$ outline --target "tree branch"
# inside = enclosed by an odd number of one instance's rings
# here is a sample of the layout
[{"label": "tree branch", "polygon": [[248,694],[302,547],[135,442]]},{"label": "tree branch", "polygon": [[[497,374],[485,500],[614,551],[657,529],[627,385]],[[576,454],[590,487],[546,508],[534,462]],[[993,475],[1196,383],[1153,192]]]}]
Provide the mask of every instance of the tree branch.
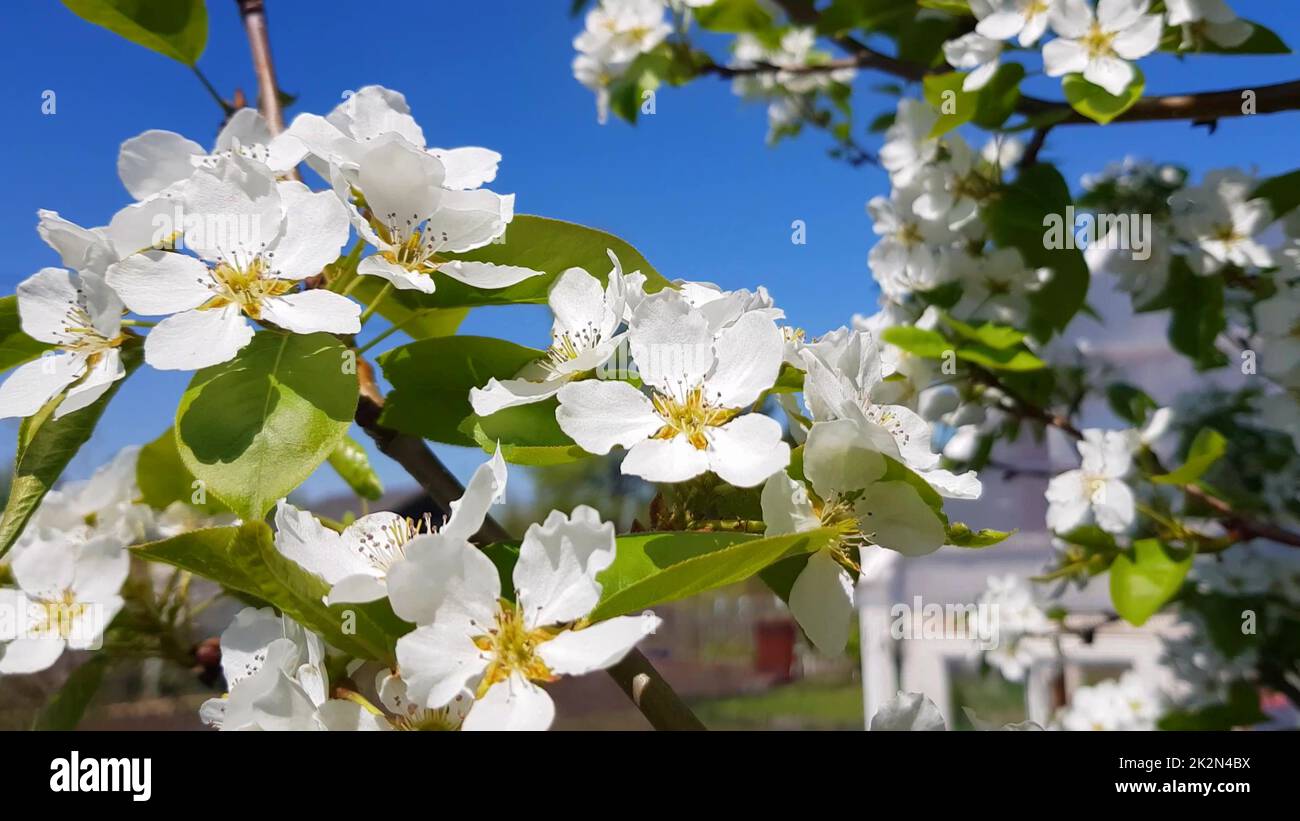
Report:
[{"label": "tree branch", "polygon": [[[1251,113],[1265,114],[1300,109],[1300,80],[1267,85],[1244,87],[1221,91],[1177,94],[1143,97],[1111,123],[1190,120],[1195,123],[1210,122],[1226,118],[1245,116],[1244,95],[1249,92],[1254,95],[1254,106]],[[849,57],[819,66],[805,67],[811,71],[827,71],[851,67],[875,70],[914,82],[923,80],[927,75],[949,71],[946,67],[936,69],[885,55],[852,36],[841,36],[832,39]],[[1075,111],[1068,104],[1021,95],[1016,107],[1017,112],[1029,117],[1043,117],[1058,125],[1095,125],[1094,121]],[[809,0],[777,0],[792,22],[807,25],[815,24],[821,15]],[[748,73],[769,70],[761,66]]]},{"label": "tree branch", "polygon": [[[354,420],[373,438],[380,451],[400,464],[444,511],[449,511],[451,502],[463,495],[464,488],[422,439],[395,431],[382,425],[379,420],[384,400],[375,382],[373,369],[365,359],[358,357],[357,364],[361,395]],[[622,661],[606,670],[656,730],[705,730],[704,726],[640,650],[634,648]],[[510,539],[510,534],[489,515],[478,535],[481,540],[501,541]]]},{"label": "tree branch", "polygon": [[248,38],[259,89],[259,106],[273,137],[284,131],[284,123],[270,47],[264,4],[264,0],[236,0]]},{"label": "tree branch", "polygon": [[[1230,533],[1238,541],[1246,541],[1255,538],[1261,538],[1300,548],[1300,534],[1288,530],[1266,522],[1255,521],[1233,507],[1230,503],[1211,494],[1197,484],[1189,483],[1180,488],[1188,495],[1202,502],[1219,514]],[[1068,418],[1037,405],[1008,387],[993,373],[979,366],[967,363],[973,380],[997,390],[1010,400],[1013,405],[1003,408],[1021,417],[1038,421],[1061,430],[1074,439],[1083,439],[1083,434]]]}]

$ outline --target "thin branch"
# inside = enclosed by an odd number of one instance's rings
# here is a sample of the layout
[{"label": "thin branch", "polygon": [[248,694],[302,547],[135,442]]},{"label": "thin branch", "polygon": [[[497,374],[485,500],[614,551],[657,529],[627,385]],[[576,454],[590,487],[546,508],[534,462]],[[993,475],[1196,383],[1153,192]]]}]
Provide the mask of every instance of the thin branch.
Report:
[{"label": "thin branch", "polygon": [[[367,361],[359,358],[357,363],[362,393],[354,420],[372,437],[381,452],[398,462],[445,512],[450,510],[450,502],[463,496],[464,488],[422,439],[387,428],[379,422],[384,400],[375,382],[373,370]],[[606,670],[656,730],[704,730],[704,726],[640,650],[633,649],[622,661]],[[484,541],[501,541],[510,539],[510,534],[490,516],[477,536]]]},{"label": "thin branch", "polygon": [[[1126,122],[1191,120],[1195,123],[1213,122],[1219,119],[1300,109],[1300,80],[1281,83],[1244,87],[1221,91],[1188,93],[1143,97],[1111,123]],[[852,36],[839,36],[832,40],[850,56],[844,60],[809,68],[823,71],[848,67],[872,69],[914,82],[923,80],[927,75],[949,71],[947,67],[931,68],[883,54]],[[1042,117],[1058,125],[1094,125],[1094,121],[1073,110],[1068,104],[1022,95],[1015,110],[1028,117]],[[815,24],[821,16],[810,0],[777,0],[792,22],[806,25]],[[1244,103],[1247,93],[1253,95],[1254,104],[1248,113]]]},{"label": "thin branch", "polygon": [[236,0],[248,38],[259,89],[259,106],[273,137],[284,130],[284,123],[270,47],[264,4],[264,0]]},{"label": "thin branch", "polygon": [[1017,167],[1022,170],[1037,164],[1039,156],[1045,145],[1051,126],[1044,126],[1036,129]]},{"label": "thin branch", "polygon": [[[1230,535],[1237,541],[1245,541],[1256,538],[1261,538],[1300,548],[1300,533],[1296,533],[1267,522],[1255,521],[1226,501],[1213,495],[1195,483],[1188,483],[1180,488],[1188,495],[1202,502],[1219,514]],[[995,374],[981,367],[968,363],[973,380],[995,389],[1012,402],[1003,408],[1024,418],[1036,420],[1061,430],[1075,439],[1083,439],[1083,433],[1066,417],[1039,406],[1005,385]]]}]

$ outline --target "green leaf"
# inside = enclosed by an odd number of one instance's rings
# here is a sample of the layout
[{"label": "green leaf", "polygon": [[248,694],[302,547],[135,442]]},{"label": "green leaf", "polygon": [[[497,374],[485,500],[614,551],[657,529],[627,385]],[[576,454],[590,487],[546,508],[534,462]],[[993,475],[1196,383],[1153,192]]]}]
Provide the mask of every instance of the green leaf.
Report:
[{"label": "green leaf", "polygon": [[1046,363],[1025,348],[1013,349],[1000,349],[978,344],[960,346],[956,351],[956,357],[990,369],[1022,372],[1039,370],[1046,367]]},{"label": "green leaf", "polygon": [[954,345],[937,332],[912,326],[899,325],[887,328],[881,334],[881,339],[906,351],[927,358],[941,358],[949,351],[953,351]]},{"label": "green leaf", "polygon": [[[377,310],[378,314],[412,338],[417,340],[454,335],[471,309],[471,307],[439,308],[423,305],[420,299],[427,295],[415,290],[389,290]],[[369,306],[384,289],[387,283],[378,277],[361,276],[360,280],[351,290],[348,295]]]},{"label": "green leaf", "polygon": [[231,361],[197,371],[181,399],[175,421],[182,461],[207,490],[247,521],[260,520],[276,501],[297,488],[332,453],[345,436],[356,409],[358,389],[353,353],[330,334],[284,334],[262,331]]},{"label": "green leaf", "polygon": [[959,522],[947,524],[947,545],[966,548],[982,548],[995,545],[1014,535],[1017,531],[1004,532],[990,529],[972,530],[968,525]]},{"label": "green leaf", "polygon": [[208,496],[203,503],[195,503],[196,479],[183,462],[178,448],[174,427],[169,427],[161,436],[141,448],[137,461],[136,480],[141,496],[141,501],[158,510],[163,510],[173,503],[179,501],[210,514],[229,512],[227,508],[214,498]]},{"label": "green leaf", "polygon": [[469,400],[470,389],[485,386],[490,378],[509,379],[544,355],[543,351],[488,337],[466,336],[450,336],[426,339],[396,348],[377,357],[384,375],[392,386],[381,417],[381,423],[400,431],[439,442],[468,446],[478,443],[460,427],[473,413]]},{"label": "green leaf", "polygon": [[98,691],[111,660],[107,654],[101,652],[96,654],[71,672],[63,685],[45,704],[35,719],[31,729],[40,731],[51,730],[74,730],[80,722],[89,704]]},{"label": "green leaf", "polygon": [[76,15],[89,22],[107,29],[130,41],[189,66],[194,66],[204,51],[208,35],[208,19],[204,0],[62,0],[63,4]]},{"label": "green leaf", "polygon": [[1211,705],[1194,710],[1178,710],[1163,715],[1157,722],[1158,729],[1166,731],[1226,731],[1241,727],[1249,727],[1264,722],[1268,717],[1260,710],[1260,694],[1254,685],[1245,681],[1233,683],[1230,687],[1228,699],[1225,703]]},{"label": "green leaf", "polygon": [[1120,417],[1134,426],[1140,426],[1144,424],[1150,411],[1156,410],[1159,406],[1148,394],[1132,385],[1123,382],[1111,384],[1107,389],[1107,400],[1112,410]]},{"label": "green leaf", "polygon": [[1193,47],[1186,50],[1181,49],[1183,36],[1181,27],[1169,27],[1160,43],[1160,50],[1177,52],[1183,54],[1288,54],[1292,52],[1279,35],[1268,28],[1251,20],[1243,20],[1254,26],[1254,30],[1246,40],[1235,46],[1226,46],[1218,44],[1203,35],[1198,37]]},{"label": "green leaf", "polygon": [[904,0],[833,0],[819,15],[816,22],[817,34],[824,36],[835,36],[857,29],[875,30],[895,27],[916,13],[916,6]]},{"label": "green leaf", "polygon": [[733,33],[751,32],[771,28],[773,20],[762,0],[715,0],[712,4],[694,9],[695,18],[700,27],[714,32]]},{"label": "green leaf", "polygon": [[485,452],[493,453],[499,445],[503,459],[511,463],[536,466],[562,464],[591,457],[561,430],[555,417],[558,401],[553,398],[544,401],[502,410],[487,417],[471,416],[462,427]]},{"label": "green leaf", "polygon": [[384,492],[383,485],[369,461],[368,455],[363,446],[349,436],[345,436],[328,458],[329,464],[357,495],[372,501],[380,499]]},{"label": "green leaf", "polygon": [[1202,428],[1197,434],[1192,442],[1185,462],[1181,467],[1166,474],[1151,477],[1152,481],[1158,484],[1177,485],[1184,485],[1197,481],[1227,450],[1227,439],[1217,431],[1211,428]]},{"label": "green leaf", "polygon": [[239,526],[198,530],[131,549],[144,559],[166,563],[195,573],[231,589],[270,603],[308,629],[319,634],[331,645],[358,658],[393,663],[395,642],[411,627],[394,615],[386,599],[366,604],[349,603],[327,606],[322,602],[330,587],[321,578],[303,569],[276,549],[270,527],[261,521],[248,521]]},{"label": "green leaf", "polygon": [[1025,340],[1026,334],[1012,327],[986,322],[977,327],[958,320],[945,314],[942,320],[957,333],[964,338],[988,347],[1000,350],[1011,348]]},{"label": "green leaf", "polygon": [[986,85],[977,92],[978,98],[973,122],[982,128],[992,130],[1000,128],[1014,112],[1020,98],[1020,84],[1025,75],[1024,67],[1018,63],[1003,63]]},{"label": "green leaf", "polygon": [[602,599],[591,615],[592,621],[600,621],[680,599],[747,579],[777,561],[790,556],[811,553],[833,544],[840,534],[832,528],[821,528],[797,534],[765,538],[751,535],[730,533],[649,533],[619,537],[616,561],[597,578],[602,584]]},{"label": "green leaf", "polygon": [[1016,181],[1005,188],[1002,194],[984,209],[983,217],[997,247],[1017,248],[1029,268],[1051,268],[1053,276],[1037,291],[1030,295],[1036,336],[1046,339],[1052,332],[1063,329],[1084,304],[1090,279],[1089,269],[1080,250],[1067,248],[1063,240],[1053,249],[1046,240],[1047,227],[1059,220],[1063,231],[1074,231],[1073,225],[1064,225],[1067,207],[1072,203],[1069,187],[1057,169],[1049,164],[1040,162],[1021,171]]},{"label": "green leaf", "polygon": [[930,68],[937,67],[943,63],[942,47],[944,42],[955,37],[959,21],[943,13],[924,9],[911,10],[912,3],[901,4],[896,0],[889,0],[913,12],[902,19],[895,36],[898,44],[897,55],[900,60],[917,64]]},{"label": "green leaf", "polygon": [[972,16],[969,0],[918,0],[918,5],[923,8],[933,9],[960,16]]},{"label": "green leaf", "polygon": [[783,362],[776,381],[770,391],[772,393],[797,393],[803,390],[805,378],[805,372],[799,368],[787,362]]},{"label": "green leaf", "polygon": [[1133,65],[1134,77],[1121,95],[1112,95],[1103,88],[1085,80],[1081,74],[1067,74],[1062,81],[1062,88],[1069,104],[1081,114],[1103,125],[1110,122],[1133,106],[1141,98],[1145,85],[1144,76],[1139,68]]},{"label": "green leaf", "polygon": [[1134,542],[1133,548],[1118,555],[1110,567],[1110,586],[1111,598],[1118,614],[1131,624],[1141,626],[1179,591],[1192,564],[1193,553],[1175,555],[1157,539],[1142,539]]},{"label": "green leaf", "polygon": [[18,441],[9,496],[0,521],[0,558],[6,554],[21,534],[43,498],[53,486],[71,460],[90,437],[109,402],[126,379],[139,366],[142,359],[141,346],[131,343],[120,350],[126,375],[118,380],[93,404],[57,419],[53,419],[53,412],[64,396],[62,392],[35,414],[23,420],[19,428]]},{"label": "green leaf", "polygon": [[1189,357],[1197,370],[1202,371],[1220,367],[1227,363],[1227,358],[1215,345],[1216,338],[1227,327],[1224,306],[1224,282],[1221,275],[1200,276],[1193,272],[1183,257],[1174,257],[1170,267],[1170,280],[1167,292],[1172,300],[1170,325],[1168,335],[1173,348]]},{"label": "green leaf", "polygon": [[964,91],[962,86],[967,74],[960,72],[948,72],[950,73],[928,75],[923,79],[924,97],[940,115],[930,133],[930,137],[936,137],[948,132],[970,121],[975,115],[978,105],[978,94]]},{"label": "green leaf", "polygon": [[7,370],[35,359],[43,352],[52,348],[50,344],[33,339],[22,331],[20,319],[17,308],[17,297],[13,295],[0,298],[0,371]]},{"label": "green leaf", "polygon": [[1250,198],[1262,198],[1268,201],[1272,212],[1272,216],[1276,219],[1284,216],[1296,208],[1300,206],[1300,170],[1269,178],[1260,183]]}]

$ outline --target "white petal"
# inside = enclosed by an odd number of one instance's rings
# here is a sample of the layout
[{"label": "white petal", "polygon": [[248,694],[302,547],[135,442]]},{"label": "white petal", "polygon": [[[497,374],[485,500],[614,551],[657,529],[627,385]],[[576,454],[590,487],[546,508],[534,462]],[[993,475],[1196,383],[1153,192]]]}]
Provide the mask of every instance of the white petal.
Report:
[{"label": "white petal", "polygon": [[341,248],[347,242],[350,225],[347,210],[331,191],[314,193],[299,181],[278,182],[278,188],[285,212],[285,220],[277,241],[268,250],[275,278],[302,279],[316,274],[338,257]]},{"label": "white petal", "polygon": [[84,373],[85,361],[83,357],[64,353],[48,352],[37,359],[20,366],[10,373],[0,386],[0,418],[28,417],[40,410],[47,402]]},{"label": "white petal", "polygon": [[1149,54],[1157,49],[1163,30],[1163,23],[1160,15],[1149,15],[1142,18],[1140,22],[1124,31],[1114,39],[1112,47],[1119,56],[1127,60],[1136,60]]},{"label": "white petal", "polygon": [[473,704],[461,729],[467,731],[543,731],[550,727],[554,719],[555,710],[553,701],[546,692],[518,674],[513,674],[508,680],[494,684],[482,698]]},{"label": "white petal", "polygon": [[91,405],[108,391],[114,382],[126,376],[118,349],[110,349],[102,354],[82,379],[70,388],[66,396],[55,411],[54,418],[59,419],[66,415]]},{"label": "white petal", "polygon": [[11,567],[14,578],[24,592],[37,596],[55,591],[60,592],[71,587],[76,577],[77,545],[64,537],[49,542],[42,537],[14,558]]},{"label": "white petal", "polygon": [[665,393],[677,395],[699,384],[714,366],[713,333],[705,316],[694,308],[675,290],[665,289],[642,300],[630,322],[629,343],[631,352],[643,382]]},{"label": "white petal", "polygon": [[920,472],[921,476],[942,496],[947,498],[971,500],[979,498],[982,493],[982,485],[975,471],[970,471],[960,474],[956,474],[944,469],[933,469]]},{"label": "white petal", "polygon": [[435,623],[468,636],[473,627],[483,632],[494,623],[501,594],[500,577],[495,565],[484,553],[463,540],[436,533],[417,537],[407,544],[405,559],[394,564],[387,575],[389,596],[395,613],[403,619],[422,625]]},{"label": "white petal", "polygon": [[854,506],[863,530],[876,544],[909,556],[925,555],[938,549],[946,542],[946,532],[943,524],[914,488],[904,481],[886,481],[872,484]]},{"label": "white petal", "polygon": [[284,500],[280,500],[277,505],[274,519],[276,530],[274,542],[279,552],[303,568],[321,577],[328,583],[333,584],[346,577],[362,571],[369,566],[358,554],[343,547],[341,535],[326,527],[309,512],[298,508]]},{"label": "white petal", "polygon": [[826,499],[836,492],[846,492],[863,489],[882,477],[887,469],[884,458],[870,440],[863,435],[863,426],[860,421],[848,419],[815,423],[809,432],[804,451],[804,472],[817,494]]},{"label": "white petal", "polygon": [[781,332],[772,320],[755,312],[743,314],[734,324],[721,332],[714,345],[716,362],[706,381],[707,397],[724,407],[734,408],[745,407],[755,402],[761,393],[774,385],[784,356],[784,340]]},{"label": "white petal", "polygon": [[0,655],[0,674],[25,674],[38,672],[48,669],[60,658],[65,647],[65,642],[59,638],[21,638],[2,645],[4,651]]},{"label": "white petal", "polygon": [[120,149],[117,166],[119,176],[129,193],[137,200],[145,200],[177,182],[188,179],[195,170],[190,158],[197,156],[206,156],[207,152],[198,144],[175,133],[161,130],[149,130],[124,142]]},{"label": "white petal", "polygon": [[100,229],[92,230],[84,228],[61,217],[57,212],[41,209],[38,213],[38,235],[59,254],[63,265],[74,270],[91,270],[102,274],[108,265],[116,260],[111,245]]},{"label": "white petal", "polygon": [[669,439],[645,439],[632,446],[621,465],[622,474],[639,476],[649,482],[681,482],[706,472],[710,466],[707,452],[696,448],[680,435]]},{"label": "white petal", "polygon": [[1006,40],[1020,33],[1026,23],[1024,13],[1010,9],[1002,9],[996,11],[978,22],[975,29],[979,34],[994,40]]},{"label": "white petal", "polygon": [[544,273],[525,267],[473,261],[454,260],[438,265],[439,272],[473,287],[489,289],[503,288]]},{"label": "white petal", "polygon": [[106,277],[108,283],[118,294],[127,308],[136,313],[146,315],[172,314],[197,308],[213,297],[215,284],[207,265],[197,259],[183,254],[159,251],[152,251],[131,256],[109,267]]},{"label": "white petal", "polygon": [[438,210],[429,217],[425,235],[430,242],[430,249],[437,253],[462,253],[488,244],[504,234],[507,225],[513,217],[514,195],[500,195],[485,189],[469,191],[447,191],[442,193]]},{"label": "white petal", "polygon": [[355,701],[340,699],[330,699],[317,708],[317,719],[326,730],[335,731],[385,731],[393,729],[391,725],[383,716],[371,712]]},{"label": "white petal", "polygon": [[483,388],[472,388],[470,392],[470,401],[475,413],[481,416],[489,416],[503,409],[534,403],[554,396],[566,383],[561,379],[539,382],[522,379],[498,380],[492,377]]},{"label": "white petal", "polygon": [[1134,75],[1133,67],[1128,63],[1120,59],[1108,57],[1102,57],[1091,60],[1082,74],[1087,81],[1104,88],[1109,94],[1120,96],[1128,86]]},{"label": "white petal", "polygon": [[443,163],[446,173],[443,183],[444,187],[457,190],[474,189],[495,179],[501,158],[500,154],[495,151],[479,147],[461,147],[452,149],[431,148],[427,150]]},{"label": "white petal", "polygon": [[262,305],[262,318],[284,329],[295,333],[306,334],[321,332],[341,334],[357,334],[360,330],[360,305],[339,294],[321,289],[311,289],[266,299]]},{"label": "white petal", "polygon": [[1087,51],[1078,41],[1058,38],[1045,44],[1042,50],[1045,73],[1049,76],[1056,77],[1067,74],[1083,72],[1090,64]]},{"label": "white petal", "polygon": [[599,455],[607,453],[616,445],[629,448],[651,436],[663,426],[663,421],[654,411],[650,399],[628,383],[584,380],[565,385],[558,393],[559,405],[556,412],[556,420],[562,430],[587,452]]},{"label": "white petal", "polygon": [[548,304],[554,316],[552,335],[558,337],[568,333],[577,342],[605,325],[608,308],[605,299],[605,291],[599,280],[580,268],[569,268],[562,273],[551,286],[548,295]]},{"label": "white petal", "polygon": [[1092,11],[1084,0],[1061,0],[1058,3],[1054,3],[1050,12],[1050,22],[1054,32],[1064,38],[1079,38],[1086,35],[1093,20]]},{"label": "white petal", "polygon": [[76,336],[67,330],[71,309],[80,302],[78,282],[74,273],[64,269],[50,267],[42,269],[19,284],[16,289],[18,313],[23,332],[35,339],[51,343],[58,343],[70,340]]},{"label": "white petal", "polygon": [[326,598],[326,604],[351,603],[365,603],[379,600],[385,597],[388,591],[387,586],[383,580],[369,573],[363,573],[343,578],[331,588]]},{"label": "white petal", "polygon": [[1096,13],[1098,22],[1105,31],[1117,32],[1125,30],[1136,23],[1149,5],[1149,0],[1098,0]]},{"label": "white petal", "polygon": [[1124,482],[1118,479],[1108,479],[1098,493],[1099,498],[1093,498],[1094,511],[1099,528],[1108,532],[1118,534],[1126,532],[1133,523],[1135,516],[1135,500],[1131,490]]},{"label": "white petal", "polygon": [[449,518],[440,531],[443,535],[467,541],[473,537],[483,525],[491,507],[504,499],[507,483],[507,469],[499,447],[490,459],[475,470],[460,499],[450,502]]},{"label": "white petal", "polygon": [[818,550],[810,555],[804,569],[795,580],[790,592],[788,604],[792,615],[820,652],[837,655],[843,652],[847,643],[853,611],[853,581],[845,569],[838,564],[827,550]]},{"label": "white petal", "polygon": [[1051,479],[1045,493],[1049,506],[1046,516],[1046,523],[1050,531],[1064,534],[1088,522],[1091,510],[1085,484],[1084,473],[1079,470],[1070,470]]},{"label": "white petal", "polygon": [[435,624],[420,627],[401,637],[397,642],[396,653],[403,677],[407,683],[407,695],[411,701],[427,708],[439,708],[453,701],[461,692],[476,682],[488,665],[488,659],[475,645],[463,625]]},{"label": "white petal", "polygon": [[783,441],[780,424],[770,417],[751,412],[709,431],[708,467],[723,480],[737,487],[753,487],[761,483],[769,476],[789,465],[790,451],[788,444]]},{"label": "white petal", "polygon": [[265,660],[267,647],[273,642],[285,637],[283,620],[270,608],[256,608],[248,607],[239,611],[228,627],[221,633],[220,640],[222,669],[228,685],[232,689],[241,681],[260,670]]},{"label": "white petal", "polygon": [[268,144],[271,140],[270,130],[263,115],[256,108],[242,108],[232,114],[217,136],[214,148],[216,152],[232,151],[239,147],[250,148],[254,146]]},{"label": "white petal", "polygon": [[380,277],[390,282],[399,290],[415,290],[428,294],[435,293],[436,285],[432,277],[424,273],[415,272],[389,261],[378,254],[374,254],[361,260],[358,267],[358,274],[376,276]]},{"label": "white petal", "polygon": [[580,506],[574,509],[571,518],[558,511],[552,511],[542,524],[531,524],[525,533],[513,574],[517,602],[523,611],[525,622],[531,629],[573,621],[585,616],[595,607],[602,592],[596,576],[613,562],[615,555],[615,529],[612,522],[602,522],[599,513],[590,507]]},{"label": "white petal", "polygon": [[145,344],[145,362],[160,370],[196,370],[230,360],[252,340],[254,333],[237,306],[230,305],[219,309],[187,311],[173,315],[163,320],[148,333]]},{"label": "white petal", "polygon": [[226,261],[240,269],[246,269],[262,250],[272,245],[279,236],[284,218],[283,205],[275,179],[267,167],[237,154],[218,159],[213,166],[199,168],[184,185],[182,195],[185,211],[184,240],[186,246],[208,261]]},{"label": "white petal", "polygon": [[409,236],[409,231],[436,211],[442,196],[443,167],[439,161],[397,135],[390,134],[375,139],[359,162],[358,183],[376,219],[389,228],[397,228],[402,237]]},{"label": "white petal", "polygon": [[580,630],[563,631],[552,640],[542,643],[537,651],[539,657],[553,673],[564,675],[581,675],[598,670],[606,669],[621,661],[639,641],[655,632],[662,623],[661,619],[648,611],[638,616],[624,616],[606,620]]},{"label": "white petal", "polygon": [[819,525],[819,520],[813,509],[804,485],[792,479],[784,472],[776,472],[766,480],[761,493],[761,507],[766,528],[765,535],[772,536],[791,534],[815,528]]}]

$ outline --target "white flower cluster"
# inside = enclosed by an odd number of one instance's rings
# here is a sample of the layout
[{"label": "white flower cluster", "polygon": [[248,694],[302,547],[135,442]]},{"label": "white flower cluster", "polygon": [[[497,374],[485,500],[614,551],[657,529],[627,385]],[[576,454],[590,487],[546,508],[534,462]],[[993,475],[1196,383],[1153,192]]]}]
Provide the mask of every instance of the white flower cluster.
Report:
[{"label": "white flower cluster", "polygon": [[1049,30],[1057,36],[1041,47],[1045,73],[1053,77],[1075,74],[1115,96],[1121,95],[1136,76],[1132,63],[1158,49],[1166,24],[1182,27],[1182,50],[1193,50],[1207,42],[1226,48],[1239,46],[1251,36],[1255,27],[1239,19],[1223,0],[1175,0],[1166,4],[1167,13],[1151,13],[1152,0],[1097,0],[1095,8],[1084,0],[972,0],[970,8],[978,20],[975,30],[943,45],[945,56],[951,66],[969,71],[962,88],[969,92],[985,87],[997,71],[1006,41],[1013,39],[1023,48],[1034,47]]},{"label": "white flower cluster", "polygon": [[34,673],[50,668],[66,649],[81,650],[99,647],[105,630],[124,605],[120,591],[129,571],[128,546],[224,521],[209,517],[179,501],[160,511],[139,502],[136,475],[139,448],[126,448],[86,480],[64,483],[61,487],[46,494],[7,558],[15,587],[0,587],[0,675]]},{"label": "white flower cluster", "polygon": [[1055,723],[1058,729],[1069,731],[1150,731],[1156,729],[1156,723],[1166,709],[1165,701],[1158,688],[1134,671],[1128,671],[1117,680],[1109,679],[1090,686],[1080,687],[1073,692],[1069,705],[1058,713]]},{"label": "white flower cluster", "polygon": [[[301,114],[284,134],[272,138],[261,116],[247,109],[234,114],[211,152],[171,131],[147,131],[122,145],[117,168],[126,188],[138,201],[121,209],[105,227],[85,229],[50,211],[39,211],[41,237],[59,253],[67,269],[45,268],[17,286],[18,308],[24,332],[54,349],[17,369],[0,386],[0,418],[29,416],[62,393],[55,419],[90,404],[126,373],[119,352],[130,339],[123,312],[165,317],[147,333],[144,360],[155,368],[192,370],[228,361],[253,339],[253,323],[271,324],[292,333],[357,333],[361,308],[342,294],[301,285],[337,258],[353,227],[377,251],[360,262],[359,273],[381,277],[397,288],[433,292],[435,271],[479,288],[501,288],[539,273],[530,269],[454,260],[448,256],[484,246],[501,236],[513,216],[513,195],[501,196],[479,186],[494,179],[500,155],[482,148],[429,149],[401,94],[371,85],[351,95],[326,117]],[[315,193],[298,180],[283,178],[304,159],[331,183],[332,189]]]},{"label": "white flower cluster", "polygon": [[810,114],[815,94],[835,84],[849,84],[856,75],[856,69],[849,67],[826,70],[803,70],[826,62],[832,56],[815,48],[816,35],[813,29],[805,27],[793,27],[783,33],[775,46],[768,46],[754,34],[740,33],[735,40],[731,67],[736,69],[775,68],[739,75],[732,81],[735,94],[747,99],[768,99],[769,137],[774,138],[784,128],[795,124]]},{"label": "white flower cluster", "polygon": [[1007,680],[1017,682],[1023,681],[1033,658],[1021,641],[1026,637],[1048,634],[1054,626],[1042,607],[1035,589],[1027,579],[1010,574],[988,577],[987,587],[977,603],[993,610],[996,626],[997,646],[983,653],[984,660]]},{"label": "white flower cluster", "polygon": [[603,669],[619,662],[641,639],[655,631],[661,621],[649,612],[591,623],[588,618],[603,590],[595,577],[615,559],[615,530],[592,509],[581,505],[568,516],[557,511],[527,529],[512,573],[513,590],[503,590],[497,565],[468,541],[482,526],[491,506],[504,498],[506,466],[499,454],[478,468],[441,529],[382,512],[364,516],[339,533],[325,527],[311,515],[281,501],[276,513],[276,547],[282,554],[331,584],[327,603],[363,603],[387,598],[396,614],[417,627],[397,642],[398,671],[378,670],[375,691],[386,712],[359,694],[329,699],[329,681],[323,665],[327,648],[320,638],[267,610],[244,610],[222,637],[223,667],[230,693],[203,706],[204,719],[224,729],[408,729],[545,730],[554,721],[554,704],[539,684]]},{"label": "white flower cluster", "polygon": [[[586,13],[584,31],[575,37],[573,43],[577,53],[572,66],[575,79],[597,95],[598,120],[603,124],[608,118],[610,87],[628,68],[639,55],[651,51],[663,41],[673,29],[664,18],[666,3],[662,0],[598,0],[597,5]],[[697,2],[690,5],[708,5],[713,1]]]}]

